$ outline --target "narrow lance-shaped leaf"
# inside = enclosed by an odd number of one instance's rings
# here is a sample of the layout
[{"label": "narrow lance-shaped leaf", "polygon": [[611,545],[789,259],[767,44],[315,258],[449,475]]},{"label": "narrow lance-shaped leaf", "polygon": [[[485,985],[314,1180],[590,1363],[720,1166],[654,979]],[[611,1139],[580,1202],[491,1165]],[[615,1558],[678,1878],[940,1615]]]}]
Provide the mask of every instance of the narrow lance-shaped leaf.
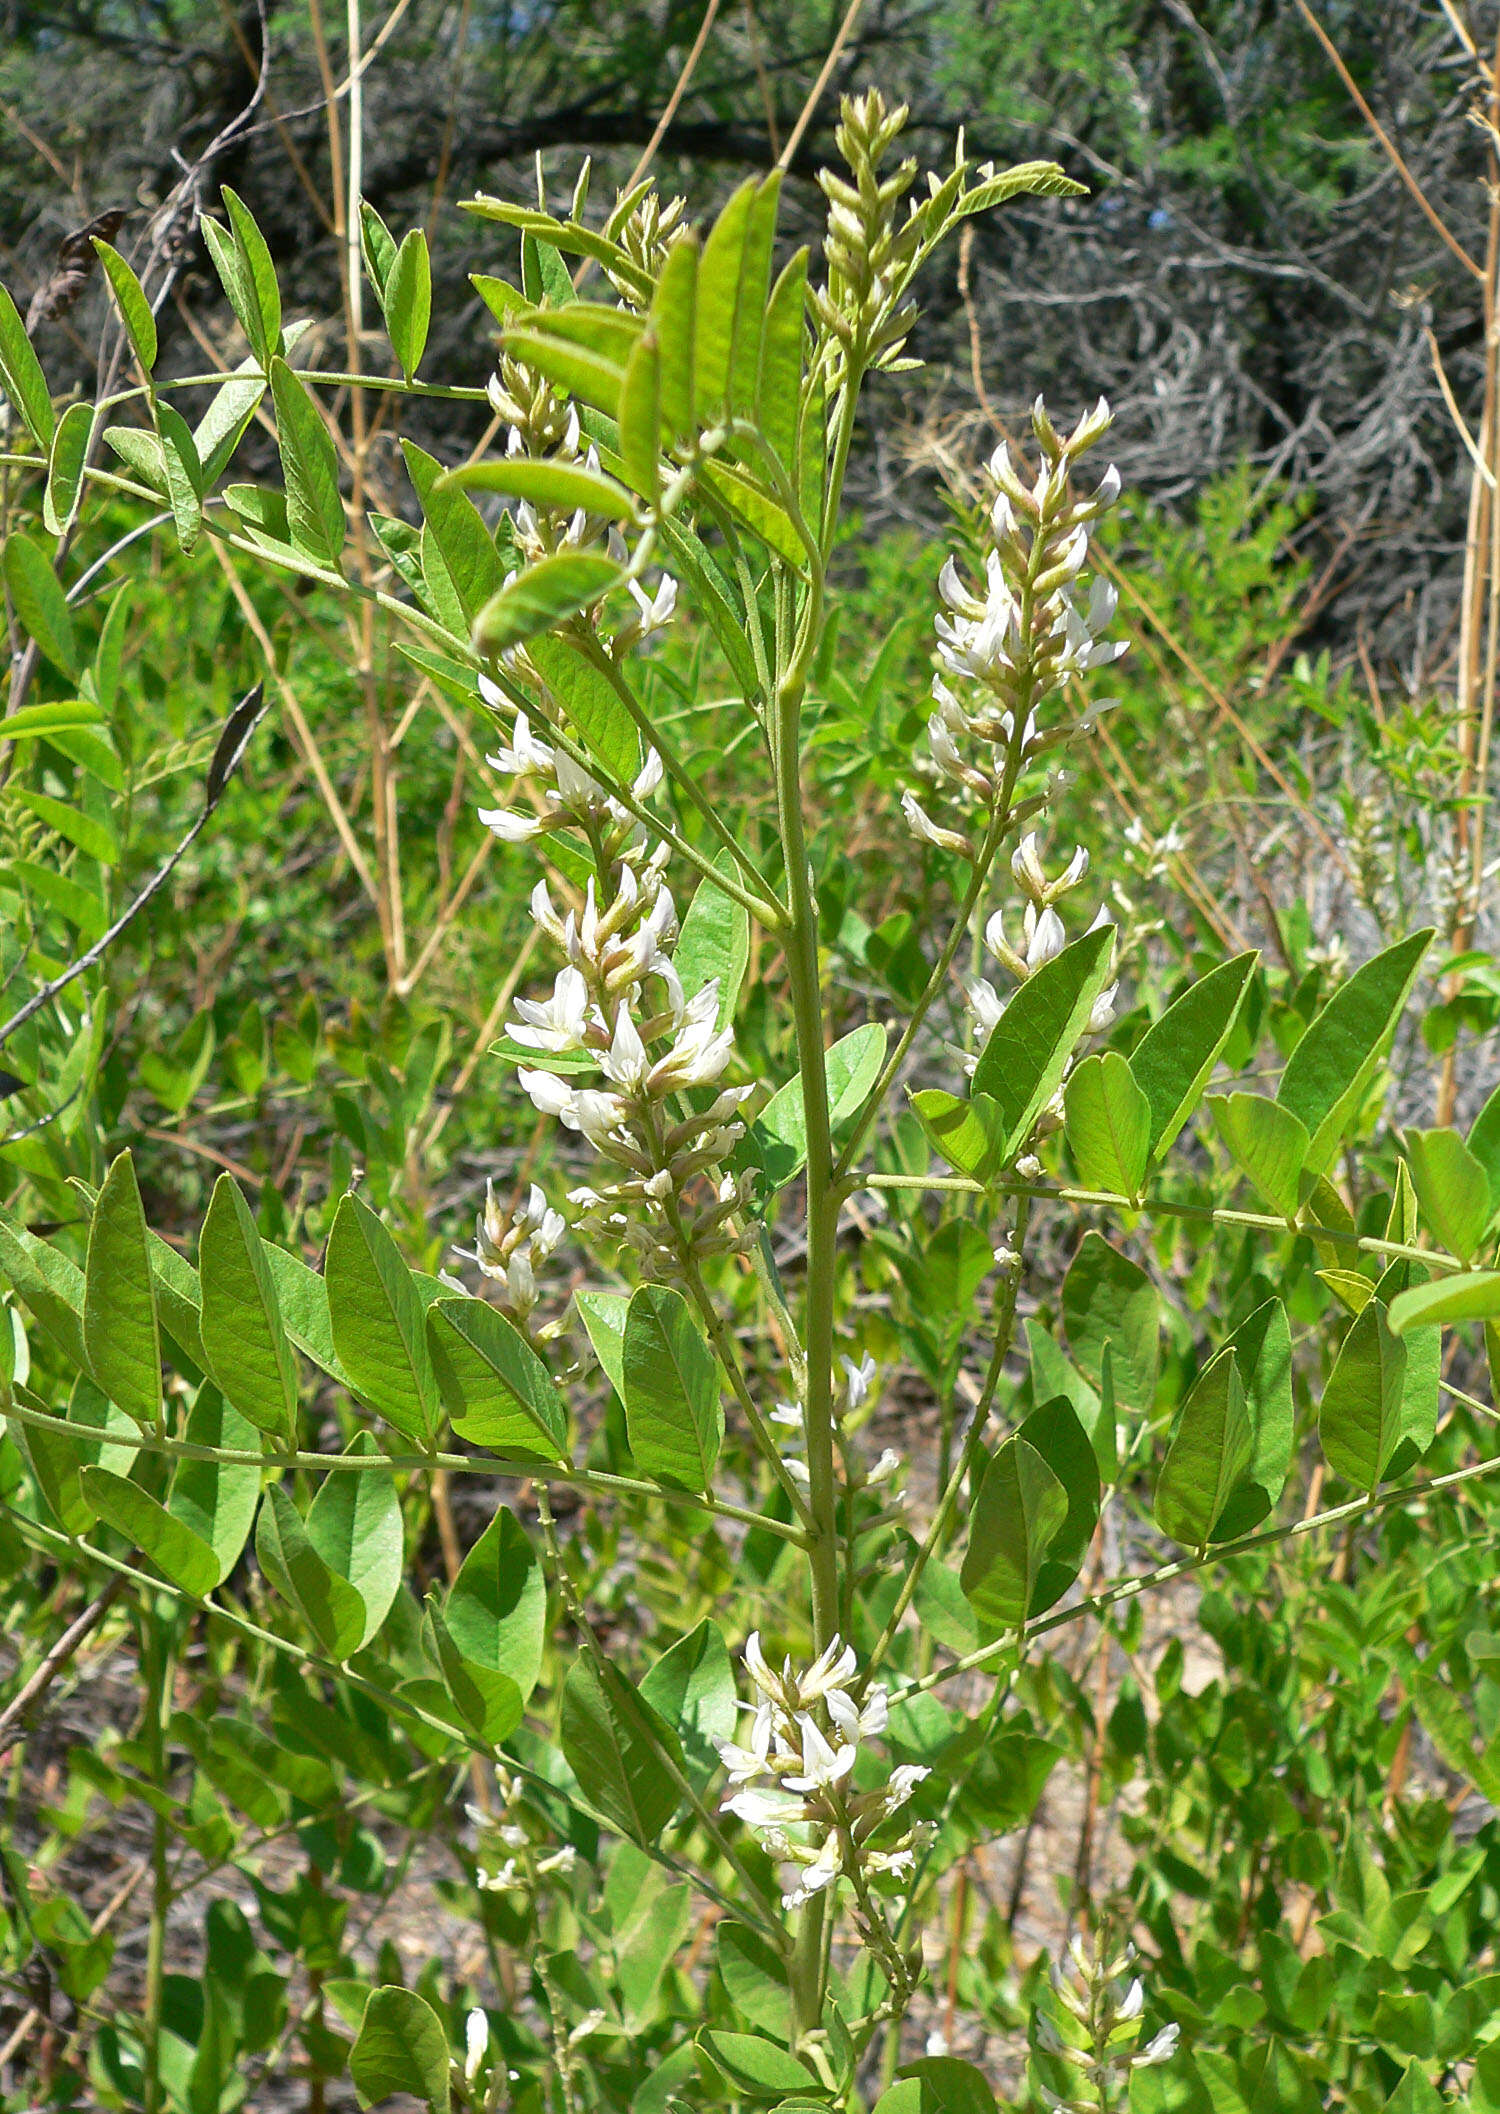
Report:
[{"label": "narrow lance-shaped leaf", "polygon": [[393,352],[408,383],[414,379],[425,348],[430,323],[432,286],[430,261],[425,233],[416,227],[404,237],[389,270],[381,295]]},{"label": "narrow lance-shaped leaf", "polygon": [[5,539],[3,554],[4,576],[15,612],[25,630],[49,661],[71,679],[76,680],[80,665],[72,621],[64,593],[53,567],[37,544],[24,533],[13,529]]},{"label": "narrow lance-shaped leaf", "polygon": [[540,560],[495,594],[479,613],[473,627],[473,643],[480,653],[495,659],[508,648],[547,631],[598,601],[623,578],[622,569],[612,560],[594,552],[563,552]]},{"label": "narrow lance-shaped leaf", "polygon": [[745,247],[758,189],[756,178],[744,181],[723,208],[706,238],[698,271],[695,376],[698,421],[703,425],[718,419],[726,408]]},{"label": "narrow lance-shaped leaf", "polygon": [[660,492],[661,407],[660,398],[660,355],[656,336],[648,330],[635,347],[628,362],[620,402],[620,455],[627,480],[649,505],[655,506]]},{"label": "narrow lance-shaped leaf", "polygon": [[241,287],[250,312],[247,334],[264,363],[282,349],[281,300],[274,265],[267,243],[247,206],[235,191],[225,185],[222,193],[241,266]]},{"label": "narrow lance-shaped leaf", "polygon": [[88,1243],[83,1311],[83,1342],[92,1376],[111,1399],[144,1427],[157,1424],[161,1404],[160,1348],[154,1284],[149,1259],[146,1223],[130,1153],[125,1152],[112,1163],[97,1199]]},{"label": "narrow lance-shaped leaf", "polygon": [[319,563],[336,568],[346,535],[346,519],[339,489],[337,455],[322,414],[295,372],[279,356],[270,362],[270,378],[277,423],[277,438],[285,481],[288,524],[293,543]]},{"label": "narrow lance-shaped leaf", "polygon": [[156,363],[158,340],[154,314],[138,278],[126,259],[108,242],[95,237],[93,243],[107,277],[133,351],[142,369],[149,375]]},{"label": "narrow lance-shaped leaf", "polygon": [[39,449],[45,454],[50,449],[55,428],[55,418],[49,388],[36,354],[8,289],[0,282],[0,385]]},{"label": "narrow lance-shaped leaf", "polygon": [[93,426],[94,406],[75,402],[64,412],[54,435],[43,502],[43,522],[50,534],[61,535],[71,527],[79,501],[88,446]]},{"label": "narrow lance-shaped leaf", "polygon": [[658,342],[660,366],[659,395],[662,430],[668,443],[680,443],[696,432],[698,420],[694,387],[694,372],[699,244],[690,234],[671,246],[653,298],[647,325]]}]

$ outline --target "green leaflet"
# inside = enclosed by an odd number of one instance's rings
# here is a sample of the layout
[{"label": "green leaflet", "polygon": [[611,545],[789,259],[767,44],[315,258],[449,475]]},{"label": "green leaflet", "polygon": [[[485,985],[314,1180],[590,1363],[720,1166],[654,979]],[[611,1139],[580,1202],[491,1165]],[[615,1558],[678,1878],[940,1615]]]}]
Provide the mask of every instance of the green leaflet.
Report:
[{"label": "green leaflet", "polygon": [[1229,1539],[1251,1531],[1265,1520],[1281,1495],[1292,1458],[1295,1424],[1291,1371],[1291,1335],[1284,1306],[1274,1298],[1255,1309],[1232,1334],[1226,1347],[1235,1354],[1252,1428],[1252,1447],[1249,1462],[1217,1521],[1214,1539]]},{"label": "green leaflet", "polygon": [[1263,1201],[1291,1224],[1300,1209],[1303,1170],[1308,1160],[1310,1142],[1306,1128],[1292,1111],[1262,1096],[1236,1092],[1226,1097],[1210,1097],[1208,1105],[1219,1134],[1239,1168],[1247,1175]]},{"label": "green leaflet", "polygon": [[1066,1136],[1083,1186],[1134,1198],[1138,1196],[1146,1170],[1151,1141],[1152,1113],[1150,1101],[1135,1079],[1131,1064],[1117,1052],[1109,1051],[1079,1061],[1065,1084]]},{"label": "green leaflet", "polygon": [[[390,1469],[334,1470],[327,1473],[307,1513],[306,1537],[329,1570],[352,1586],[362,1603],[364,1619],[357,1649],[368,1645],[380,1631],[401,1584],[404,1540],[400,1506]],[[348,1456],[376,1458],[380,1451],[371,1433],[359,1432],[347,1448]]]},{"label": "green leaflet", "polygon": [[429,1595],[424,1611],[425,1623],[442,1676],[440,1713],[456,1725],[475,1733],[487,1745],[497,1748],[515,1732],[525,1714],[520,1690],[510,1676],[464,1654],[449,1632],[445,1613],[435,1592]]},{"label": "green leaflet", "polygon": [[219,1581],[222,1571],[215,1550],[200,1534],[128,1479],[98,1465],[85,1465],[79,1478],[85,1500],[95,1513],[122,1534],[174,1584],[193,1597],[204,1597]]},{"label": "green leaflet", "polygon": [[438,1391],[427,1343],[423,1300],[387,1229],[358,1197],[350,1193],[341,1200],[329,1239],[325,1271],[334,1347],[356,1393],[398,1431],[421,1447],[430,1444],[437,1423]]},{"label": "green leaflet", "polygon": [[1156,1291],[1145,1271],[1091,1230],[1084,1238],[1063,1282],[1062,1307],[1069,1343],[1078,1366],[1096,1386],[1101,1382],[1105,1351],[1110,1350],[1116,1398],[1122,1407],[1145,1415],[1154,1404],[1159,1363],[1160,1306]]},{"label": "green leaflet", "polygon": [[966,1101],[940,1089],[921,1089],[911,1094],[911,1105],[929,1140],[951,1167],[961,1174],[983,1182],[997,1169],[1003,1151],[1005,1134],[998,1106],[988,1095],[976,1094]]},{"label": "green leaflet", "polygon": [[9,291],[0,282],[0,385],[39,449],[45,454],[50,449],[56,427],[50,392],[43,372]]},{"label": "green leaflet", "polygon": [[[51,564],[36,543],[18,530],[12,530],[4,542],[3,571],[16,615],[41,652],[70,679],[76,680],[80,665],[72,621],[63,589]],[[49,441],[54,428],[48,423]]]},{"label": "green leaflet", "polygon": [[1173,1002],[1132,1051],[1128,1064],[1150,1108],[1149,1144],[1152,1163],[1161,1161],[1197,1104],[1232,1031],[1260,957],[1251,951],[1219,965]]},{"label": "green leaflet", "polygon": [[465,1661],[504,1675],[515,1684],[523,1703],[531,1694],[540,1673],[546,1636],[547,1588],[540,1562],[524,1531],[512,1513],[502,1506],[466,1557],[448,1594],[443,1613],[447,1631]]},{"label": "green leaflet", "polygon": [[718,1924],[715,1936],[718,1971],[735,2010],[752,2025],[784,2041],[788,2034],[790,1991],[786,1965],[780,1954],[758,1931],[747,1925],[726,1919]]},{"label": "green leaflet", "polygon": [[[857,1114],[878,1077],[886,1054],[887,1030],[883,1024],[867,1023],[835,1043],[825,1054],[825,1068],[831,1125],[834,1129]],[[807,1153],[806,1120],[800,1073],[774,1094],[753,1126],[751,1134],[760,1150],[768,1181],[778,1187],[791,1179],[805,1162]]]},{"label": "green leaflet", "polygon": [[161,1409],[161,1366],[155,1290],[150,1264],[145,1219],[130,1153],[125,1152],[112,1163],[96,1203],[89,1238],[83,1302],[82,1342],[90,1373],[107,1395],[142,1426],[156,1426]]},{"label": "green leaflet", "polygon": [[534,327],[508,328],[501,337],[504,349],[557,384],[568,396],[614,420],[618,415],[625,370],[620,362],[554,332],[550,314]]},{"label": "green leaflet", "polygon": [[623,1401],[624,1387],[624,1336],[629,1300],[625,1294],[587,1290],[581,1290],[574,1295],[574,1304],[582,1319],[599,1363],[615,1392]]},{"label": "green leaflet", "polygon": [[1083,1565],[1099,1517],[1101,1489],[1099,1468],[1090,1434],[1065,1394],[1041,1401],[1023,1421],[1016,1436],[1033,1448],[1062,1485],[1067,1501],[1067,1512],[1039,1565],[1028,1611],[1033,1616],[1052,1606],[1073,1583]]},{"label": "green leaflet", "polygon": [[[721,1030],[733,1020],[743,979],[748,966],[750,946],[750,918],[744,907],[706,879],[700,882],[683,919],[673,959],[686,996],[690,999],[710,982],[717,980],[719,996],[717,1024]],[[727,873],[734,869],[728,851],[719,854],[714,864]]]},{"label": "green leaflet", "polygon": [[1479,1249],[1492,1216],[1491,1183],[1484,1165],[1452,1129],[1411,1130],[1404,1134],[1412,1184],[1426,1222],[1438,1242],[1467,1264]]},{"label": "green leaflet", "polygon": [[108,242],[95,236],[93,246],[103,267],[132,348],[142,369],[149,374],[156,364],[158,340],[155,319],[149,302],[134,271],[125,258]]},{"label": "green leaflet", "polygon": [[424,521],[421,539],[421,565],[436,600],[444,600],[443,588],[450,593],[459,617],[454,633],[462,637],[503,582],[504,572],[493,537],[474,504],[451,479],[437,460],[403,437],[402,447],[408,475],[421,503]]},{"label": "green leaflet", "polygon": [[399,2093],[413,2096],[436,2114],[447,2114],[451,2103],[450,2060],[446,2036],[439,2017],[422,1996],[401,1986],[377,1987],[369,1997],[349,2060],[350,2076],[366,2106]]},{"label": "green leaflet", "polygon": [[677,444],[696,434],[699,423],[694,390],[694,358],[696,335],[697,288],[700,248],[696,237],[687,235],[672,244],[654,294],[647,326],[657,341],[659,356],[659,407],[663,437],[668,444]]},{"label": "green leaflet", "polygon": [[256,1552],[260,1567],[273,1587],[302,1617],[326,1656],[344,1662],[360,1648],[367,1626],[367,1612],[359,1590],[330,1566],[313,1542],[290,1497],[274,1484],[264,1495],[256,1530]]},{"label": "green leaflet", "polygon": [[750,177],[740,185],[723,208],[705,240],[697,275],[696,336],[694,375],[697,422],[703,427],[717,420],[727,407],[745,250],[760,181]]},{"label": "green leaflet", "polygon": [[1254,1451],[1254,1432],[1235,1353],[1227,1345],[1203,1369],[1182,1407],[1158,1481],[1153,1515],[1165,1534],[1190,1547],[1205,1547],[1214,1537],[1233,1494],[1249,1465]]},{"label": "green leaflet", "polygon": [[640,1684],[640,1696],[671,1728],[682,1746],[685,1776],[699,1792],[721,1766],[715,1740],[732,1737],[739,1720],[734,1672],[722,1633],[716,1623],[706,1617],[650,1668]]},{"label": "green leaflet", "polygon": [[656,505],[660,492],[661,404],[661,362],[657,338],[649,331],[643,335],[630,354],[621,391],[619,418],[620,458],[628,484],[651,506]]},{"label": "green leaflet", "polygon": [[65,410],[54,435],[43,502],[43,523],[51,534],[62,535],[71,527],[77,512],[88,445],[93,428],[94,411],[91,405],[76,402]]},{"label": "green leaflet", "polygon": [[162,470],[179,550],[189,554],[195,547],[202,530],[205,477],[190,427],[179,412],[163,398],[153,404],[153,416],[160,451]]},{"label": "green leaflet", "polygon": [[533,638],[527,652],[566,712],[575,736],[589,755],[625,785],[631,784],[641,769],[640,737],[631,715],[606,675],[569,640],[544,634]]},{"label": "green leaflet", "polygon": [[428,1333],[436,1379],[455,1430],[463,1438],[519,1465],[560,1461],[567,1456],[566,1410],[543,1361],[507,1319],[484,1301],[447,1297],[434,1302],[428,1316]]},{"label": "green leaflet", "polygon": [[1401,1292],[1391,1303],[1388,1322],[1393,1333],[1399,1336],[1411,1328],[1427,1325],[1500,1318],[1500,1270],[1452,1274]]},{"label": "green leaflet", "polygon": [[963,1591],[981,1622],[994,1634],[1022,1627],[1028,1615],[1043,1561],[1068,1514],[1068,1497],[1063,1484],[1029,1442],[1014,1437],[1005,1441],[989,1462],[974,1505],[960,1577]]},{"label": "green leaflet", "polygon": [[1113,927],[1100,927],[1084,935],[1039,969],[1014,994],[979,1057],[973,1080],[973,1093],[990,1095],[998,1107],[1005,1138],[1004,1157],[1007,1162],[1025,1143],[1041,1111],[1061,1084],[1064,1070],[1088,1024],[1093,1006],[1108,984],[1114,944]]},{"label": "green leaflet", "polygon": [[625,577],[615,561],[594,552],[564,552],[543,559],[529,567],[489,599],[473,622],[473,642],[477,652],[495,659],[508,648],[550,630],[601,599]]},{"label": "green leaflet", "polygon": [[320,565],[337,569],[348,526],[339,489],[338,465],[334,445],[323,416],[304,384],[282,358],[276,357],[270,361],[269,374],[277,424],[277,438],[284,479],[288,528],[293,546]]},{"label": "green leaflet", "polygon": [[781,2099],[790,2091],[810,2092],[820,2098],[829,2096],[816,2073],[776,2044],[755,2035],[705,2027],[698,2035],[697,2045],[707,2054],[714,2067],[732,2089],[758,2099]]},{"label": "green leaflet", "polygon": [[225,1173],[218,1178],[202,1229],[199,1246],[202,1348],[208,1368],[227,1400],[257,1428],[288,1439],[295,1433],[299,1390],[297,1362],[284,1327],[272,1267],[241,1192],[232,1177]]},{"label": "green leaflet", "polygon": [[[1330,1466],[1361,1490],[1373,1491],[1388,1472],[1404,1441],[1422,1442],[1425,1428],[1425,1386],[1420,1393],[1408,1384],[1408,1367],[1413,1352],[1389,1328],[1385,1301],[1378,1297],[1371,1299],[1349,1329],[1327,1381],[1319,1411],[1319,1438]],[[1409,1312],[1406,1327],[1414,1326]]]},{"label": "green leaflet", "polygon": [[588,1805],[632,1840],[647,1846],[655,1841],[676,1809],[679,1796],[676,1782],[663,1765],[664,1754],[674,1769],[682,1769],[682,1753],[675,1734],[609,1664],[598,1668],[590,1658],[580,1656],[569,1669],[564,1683],[561,1710],[561,1748]]},{"label": "green leaflet", "polygon": [[641,1473],[668,1486],[707,1492],[724,1434],[719,1367],[680,1293],[669,1287],[644,1284],[631,1296],[623,1339],[624,1408],[631,1452]]},{"label": "green leaflet", "polygon": [[1433,932],[1426,928],[1364,963],[1337,991],[1303,1035],[1287,1063],[1276,1098],[1278,1104],[1301,1122],[1310,1137],[1306,1163],[1314,1173],[1324,1173],[1335,1149],[1363,1101],[1410,994]]},{"label": "green leaflet", "polygon": [[630,494],[612,479],[580,463],[518,456],[489,460],[448,472],[443,481],[446,486],[493,492],[523,500],[537,506],[570,513],[578,509],[616,521],[632,520],[636,511]]},{"label": "green leaflet", "polygon": [[430,325],[432,288],[431,266],[425,233],[414,227],[403,239],[379,291],[392,348],[406,381],[413,380],[420,365]]},{"label": "green leaflet", "polygon": [[[217,1567],[214,1585],[222,1582],[235,1566],[250,1534],[260,1494],[261,1472],[259,1465],[198,1460],[184,1456],[176,1465],[166,1505],[167,1513],[191,1529],[212,1551]],[[240,1452],[259,1453],[259,1434],[210,1384],[199,1390],[183,1434],[190,1443]]]},{"label": "green leaflet", "polygon": [[770,294],[762,337],[756,400],[756,415],[760,430],[791,478],[795,475],[806,333],[806,288],[809,253],[805,247],[797,251],[784,268]]}]

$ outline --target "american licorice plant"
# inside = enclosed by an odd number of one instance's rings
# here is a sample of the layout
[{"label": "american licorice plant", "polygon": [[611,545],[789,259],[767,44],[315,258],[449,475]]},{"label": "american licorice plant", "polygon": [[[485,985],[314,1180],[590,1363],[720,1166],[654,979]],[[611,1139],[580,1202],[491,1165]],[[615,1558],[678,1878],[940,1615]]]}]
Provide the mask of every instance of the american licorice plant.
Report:
[{"label": "american licorice plant", "polygon": [[[41,484],[56,557],[12,520],[4,573],[40,697],[0,724],[5,740],[108,719],[106,674],[82,662],[62,584],[81,506],[138,504],[333,596],[364,596],[405,629],[411,663],[484,726],[507,797],[481,818],[535,873],[532,913],[556,960],[551,989],[517,1000],[496,1055],[554,1131],[539,1182],[484,1201],[468,1281],[416,1273],[358,1192],[338,1202],[321,1270],[265,1238],[233,1178],[218,1180],[192,1262],[149,1230],[128,1152],[87,1195],[87,1251],[0,1219],[6,1518],[25,1560],[112,1581],[138,1642],[139,1726],[94,1772],[111,1797],[145,1799],[153,1828],[145,1972],[107,2003],[108,1945],[9,1860],[11,1967],[42,1932],[74,2007],[68,2045],[103,2105],[220,2110],[288,2074],[444,2109],[993,2110],[993,2081],[930,2038],[923,1942],[966,1856],[1033,1810],[1068,1694],[1048,1641],[1125,1617],[1154,1586],[1378,1515],[1435,1437],[1441,1322],[1500,1314],[1487,1255],[1500,1194],[1500,1099],[1469,1134],[1412,1131],[1352,1212],[1333,1170],[1365,1157],[1389,1050],[1429,935],[1397,943],[1349,976],[1296,1040],[1274,1095],[1206,1089],[1254,1054],[1264,984],[1254,955],[1219,961],[1123,1036],[1112,922],[1072,915],[1089,860],[1048,850],[1045,820],[1061,764],[1085,771],[1114,594],[1089,576],[1093,526],[1117,495],[1103,403],[1070,422],[1036,402],[1025,447],[997,447],[969,545],[939,567],[932,709],[901,806],[946,928],[922,934],[903,1018],[850,1023],[831,934],[835,836],[805,710],[833,612],[844,484],[866,378],[906,366],[917,272],[959,223],[1016,195],[1073,189],[1051,164],[918,175],[897,152],[904,116],[873,94],[845,103],[822,255],[774,264],[779,178],[746,181],[702,238],[643,182],[599,220],[477,197],[471,213],[520,237],[520,283],[477,274],[501,347],[488,392],[419,381],[431,298],[426,243],[364,211],[362,256],[400,374],[298,371],[268,249],[237,196],[203,232],[250,351],[235,376],[157,384],[151,300],[122,256],[100,247],[138,378],[61,418],[9,299],[0,306],[11,491]],[[1030,2012],[1028,2105],[1117,2110],[1186,2061],[1166,1974],[1095,1923]],[[350,516],[327,398],[354,390],[469,400],[494,419],[474,461],[450,472],[408,440],[413,519],[365,512],[352,525],[386,570],[345,575]],[[879,1393],[850,1206],[917,1290],[900,1313],[943,1409],[938,1457],[913,1476],[867,1440]],[[358,1942],[348,1902],[373,1891],[393,1841],[449,1860],[441,1898],[477,1935],[463,1983]],[[1277,1276],[1299,1242],[1350,1319],[1313,1413]],[[444,1584],[412,1569],[438,1477],[508,1492]],[[687,696],[659,678],[662,634],[691,622],[722,751],[681,747]],[[1251,1258],[1202,1342],[1170,1275],[1222,1236]],[[173,1954],[194,1875],[229,1866],[254,1890],[209,1903],[199,1973]],[[218,486],[255,415],[274,419],[282,481]],[[1282,1503],[1294,1456],[1343,1481],[1329,1509]],[[676,1576],[641,1636],[621,1577]],[[1470,1459],[1422,1485],[1428,1496],[1495,1466]],[[175,400],[216,387],[194,430]]]}]

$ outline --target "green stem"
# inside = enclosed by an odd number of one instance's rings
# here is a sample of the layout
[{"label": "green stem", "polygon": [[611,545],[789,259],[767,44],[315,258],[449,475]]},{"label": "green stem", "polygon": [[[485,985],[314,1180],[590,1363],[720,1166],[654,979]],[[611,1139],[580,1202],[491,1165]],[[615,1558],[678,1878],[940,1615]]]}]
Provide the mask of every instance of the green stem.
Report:
[{"label": "green stem", "polygon": [[[866,1684],[883,1660],[916,1593],[927,1564],[942,1545],[961,1494],[975,1462],[1003,1367],[1012,1342],[1022,1271],[1019,1259],[1008,1273],[1001,1296],[1001,1307],[987,1373],[958,1462],[951,1472],[936,1513],[904,1579],[894,1606],[863,1668],[862,1679]],[[1018,1208],[1014,1240],[1018,1258],[1023,1254],[1031,1201],[1023,1198]]]},{"label": "green stem", "polygon": [[[236,1466],[343,1473],[377,1471],[430,1473],[433,1469],[493,1476],[496,1467],[492,1460],[442,1452],[429,1455],[332,1455],[314,1452],[260,1453],[182,1440],[143,1430],[121,1441],[151,1454]],[[730,1501],[618,1475],[543,1464],[527,1469],[531,1481],[612,1494],[665,1500],[725,1517],[797,1544],[805,1540],[800,1528]],[[14,1399],[3,1415],[20,1423],[76,1439],[78,1426]]]},{"label": "green stem", "polygon": [[170,1712],[174,1660],[171,1617],[163,1617],[149,1603],[138,1614],[142,1674],[146,1693],[143,1744],[146,1750],[149,1780],[161,1801],[153,1806],[151,1853],[152,1894],[148,1928],[142,2023],[143,2059],[143,2104],[146,2114],[158,2114],[161,2104],[160,2041],[165,1975],[167,1923],[173,1897],[169,1867],[170,1823],[165,1807],[167,1788],[166,1720]]},{"label": "green stem", "polygon": [[1449,1253],[1357,1234],[1352,1230],[1301,1222],[1293,1226],[1277,1215],[1190,1204],[1148,1193],[1134,1199],[1118,1193],[1000,1177],[982,1182],[969,1176],[915,1176],[862,1170],[847,1177],[849,1191],[865,1189],[1027,1197],[1080,1207],[1114,1209],[1305,1237],[1389,1259],[1410,1260],[1447,1272],[1461,1272],[1468,1266]]}]

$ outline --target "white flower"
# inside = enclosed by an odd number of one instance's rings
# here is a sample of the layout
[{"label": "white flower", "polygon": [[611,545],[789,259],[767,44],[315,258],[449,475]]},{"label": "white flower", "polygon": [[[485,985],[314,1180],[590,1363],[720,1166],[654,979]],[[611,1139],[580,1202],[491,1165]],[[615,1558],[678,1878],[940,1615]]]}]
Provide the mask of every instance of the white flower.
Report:
[{"label": "white flower", "polygon": [[465,2023],[465,2051],[464,2076],[467,2084],[472,2085],[478,2076],[489,2044],[489,2027],[486,2013],[482,2009],[474,2008],[467,2013]]},{"label": "white flower", "polygon": [[1135,2056],[1134,2061],[1137,2066],[1144,2067],[1160,2065],[1169,2060],[1176,2050],[1180,2036],[1180,2027],[1174,2023],[1161,2029],[1146,2047]]},{"label": "white flower", "polygon": [[511,1023],[511,1039],[519,1045],[556,1052],[572,1052],[582,1047],[589,1016],[589,993],[586,981],[577,966],[569,963],[558,972],[551,998],[545,1001],[516,1000],[517,1021]]},{"label": "white flower", "polygon": [[792,1794],[778,1789],[761,1787],[741,1789],[723,1801],[721,1810],[734,1814],[752,1828],[761,1829],[800,1823],[805,1817],[804,1801]]},{"label": "white flower", "polygon": [[961,834],[944,828],[932,821],[921,806],[913,793],[907,791],[902,794],[901,804],[904,817],[913,834],[938,848],[964,854],[969,848],[967,841]]},{"label": "white flower", "polygon": [[845,1393],[845,1414],[852,1414],[862,1407],[868,1399],[877,1371],[874,1359],[868,1355],[863,1356],[857,1367],[846,1355],[841,1361],[846,1378]]},{"label": "white flower", "polygon": [[841,1847],[836,1834],[830,1834],[813,1861],[796,1872],[794,1884],[782,1894],[783,1908],[789,1910],[796,1909],[833,1884],[841,1873]]}]

